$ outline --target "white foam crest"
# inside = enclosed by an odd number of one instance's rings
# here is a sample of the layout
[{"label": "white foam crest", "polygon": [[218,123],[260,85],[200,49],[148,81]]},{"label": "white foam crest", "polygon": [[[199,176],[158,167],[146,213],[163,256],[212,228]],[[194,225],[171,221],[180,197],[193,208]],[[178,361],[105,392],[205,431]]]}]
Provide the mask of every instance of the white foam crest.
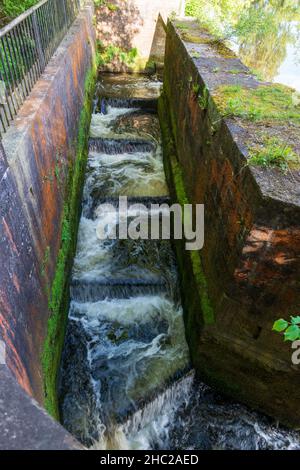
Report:
[{"label": "white foam crest", "polygon": [[[99,240],[97,234],[97,221],[96,221],[82,217],[80,223],[78,235],[77,252],[74,262],[73,271],[73,279],[81,279],[94,280],[97,276],[105,274],[107,270],[107,266],[110,261],[110,246],[109,242]],[[107,220],[103,223],[108,223],[112,221],[113,214],[107,214]]]},{"label": "white foam crest", "polygon": [[85,315],[86,319],[90,322],[100,322],[104,319],[112,321],[117,321],[123,325],[127,325],[138,322],[142,324],[157,319],[158,316],[168,319],[171,323],[178,317],[182,316],[182,307],[175,307],[173,302],[161,295],[155,296],[140,296],[127,299],[123,299],[103,300],[98,302],[78,303],[73,301],[72,304],[75,309],[79,310],[81,314]]},{"label": "white foam crest", "polygon": [[[90,129],[90,137],[95,138],[113,138],[117,136],[120,138],[120,135],[112,131],[111,126],[116,119],[120,116],[128,114],[136,110],[133,108],[114,108],[108,105],[107,110],[107,114],[92,114],[91,124]],[[126,134],[122,133],[121,138],[126,138]]]}]

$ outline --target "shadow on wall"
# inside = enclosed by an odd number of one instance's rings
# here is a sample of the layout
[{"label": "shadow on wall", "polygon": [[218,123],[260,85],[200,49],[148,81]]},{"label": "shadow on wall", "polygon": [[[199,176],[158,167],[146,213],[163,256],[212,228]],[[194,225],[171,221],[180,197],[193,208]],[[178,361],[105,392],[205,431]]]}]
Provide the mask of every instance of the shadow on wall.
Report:
[{"label": "shadow on wall", "polygon": [[133,48],[133,39],[143,26],[144,22],[134,0],[110,0],[110,2],[103,2],[103,4],[96,8],[96,16],[97,24],[96,28],[97,34],[97,38],[102,41],[102,42],[105,47],[112,45],[128,51]]}]

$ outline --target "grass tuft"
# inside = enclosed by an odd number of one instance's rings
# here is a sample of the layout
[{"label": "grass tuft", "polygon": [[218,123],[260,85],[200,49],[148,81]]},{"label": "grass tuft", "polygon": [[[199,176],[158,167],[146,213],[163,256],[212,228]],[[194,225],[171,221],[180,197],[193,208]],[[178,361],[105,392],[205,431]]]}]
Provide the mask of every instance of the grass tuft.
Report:
[{"label": "grass tuft", "polygon": [[[51,288],[49,288],[49,308],[51,315],[48,321],[47,330],[47,334],[42,354],[42,364],[44,385],[45,401],[45,408],[55,419],[59,420],[59,413],[57,397],[57,380],[63,346],[64,342],[69,302],[69,278],[71,270],[72,261],[76,248],[76,238],[79,219],[79,204],[84,177],[84,173],[87,157],[87,146],[92,107],[92,103],[96,74],[96,64],[94,64],[91,70],[88,72],[85,84],[85,96],[80,118],[77,146],[76,159],[74,164],[70,171],[69,178],[68,187],[61,224],[61,246],[58,254],[56,268],[53,282]],[[50,256],[45,256],[45,261]],[[45,270],[45,265],[41,268]]]},{"label": "grass tuft", "polygon": [[299,156],[284,142],[274,137],[266,137],[263,145],[253,148],[249,152],[250,157],[248,161],[250,165],[266,167],[276,167],[280,169],[285,172],[294,167],[300,165]]},{"label": "grass tuft", "polygon": [[254,121],[262,121],[267,120],[282,121],[291,120],[300,122],[300,107],[295,105],[293,100],[294,90],[283,85],[277,84],[273,85],[261,85],[256,88],[246,88],[239,85],[230,85],[220,86],[216,91],[214,95],[214,99],[223,116],[235,116]]}]

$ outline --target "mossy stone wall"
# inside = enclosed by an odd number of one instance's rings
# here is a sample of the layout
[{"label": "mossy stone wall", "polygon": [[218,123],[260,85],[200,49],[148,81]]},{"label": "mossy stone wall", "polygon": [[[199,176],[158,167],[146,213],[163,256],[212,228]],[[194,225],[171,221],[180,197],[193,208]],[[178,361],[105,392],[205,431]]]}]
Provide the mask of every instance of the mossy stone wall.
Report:
[{"label": "mossy stone wall", "polygon": [[300,413],[297,405],[300,377],[291,361],[292,348],[271,330],[273,323],[277,318],[299,313],[300,303],[300,198],[295,194],[300,171],[295,168],[286,173],[279,168],[254,167],[249,157],[249,148],[260,136],[260,132],[285,133],[289,145],[294,146],[298,137],[293,138],[295,122],[269,118],[253,113],[245,106],[245,115],[228,114],[220,104],[220,91],[229,85],[256,91],[268,85],[258,81],[231,51],[213,40],[197,23],[190,20],[168,22],[164,78],[164,90],[159,109],[163,135],[166,172],[174,201],[205,204],[205,243],[202,252],[185,252],[183,244],[176,243],[179,262],[187,337],[190,347],[193,364],[200,377],[226,394],[274,417],[283,423],[296,428],[300,428]]},{"label": "mossy stone wall", "polygon": [[0,157],[1,201],[0,237],[1,241],[0,260],[1,293],[0,298],[0,334],[7,346],[7,364],[18,381],[24,389],[57,418],[56,381],[64,334],[68,301],[68,276],[75,247],[80,199],[86,156],[85,146],[88,135],[92,91],[95,75],[95,34],[93,24],[93,4],[88,2],[64,39],[9,130],[3,137],[3,151]]}]

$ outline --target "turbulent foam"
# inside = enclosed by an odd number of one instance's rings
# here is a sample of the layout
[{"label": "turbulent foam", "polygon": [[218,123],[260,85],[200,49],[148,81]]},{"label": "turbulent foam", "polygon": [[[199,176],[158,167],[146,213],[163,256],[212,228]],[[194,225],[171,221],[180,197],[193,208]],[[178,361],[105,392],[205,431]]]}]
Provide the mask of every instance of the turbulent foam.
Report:
[{"label": "turbulent foam", "polygon": [[133,108],[142,109],[149,112],[157,111],[157,99],[153,99],[125,98],[100,98],[97,104],[97,110],[101,111],[101,109],[105,109],[109,106],[116,108]]},{"label": "turbulent foam", "polygon": [[73,274],[73,279],[77,281],[82,280],[91,282],[98,280],[100,284],[106,279],[114,279],[116,284],[127,279],[129,284],[136,280],[144,280],[144,283],[176,283],[177,279],[175,265],[174,253],[168,241],[136,240],[99,240],[97,233],[97,229],[101,226],[107,228],[108,232],[112,231],[116,224],[115,214],[108,212],[100,219],[93,220],[82,217],[80,222],[77,246],[77,253],[74,261]]},{"label": "turbulent foam", "polygon": [[135,450],[167,449],[166,445],[169,439],[169,429],[177,410],[180,405],[186,405],[190,398],[194,376],[193,370],[170,386],[153,400],[137,411],[122,425],[116,426],[111,429],[105,429],[101,435],[99,440],[92,445],[92,449],[97,450],[109,450],[113,449],[126,450],[126,449]]},{"label": "turbulent foam", "polygon": [[[276,428],[268,419],[250,411],[243,406],[225,400],[204,384],[197,381],[192,372],[178,380],[189,367],[189,356],[184,331],[182,310],[176,299],[177,277],[173,253],[169,242],[129,240],[98,240],[97,227],[110,233],[119,223],[111,209],[104,210],[100,203],[120,195],[135,196],[144,204],[144,196],[167,196],[160,146],[152,140],[148,142],[137,140],[136,130],[119,135],[112,129],[120,116],[132,113],[133,109],[128,107],[133,100],[116,100],[108,100],[103,108],[106,114],[94,114],[92,118],[89,162],[83,201],[83,213],[79,228],[77,254],[74,263],[71,295],[73,300],[70,309],[60,388],[63,424],[86,445],[99,449],[300,449],[299,434]],[[126,89],[130,97],[141,97],[139,88],[152,85],[148,80],[140,79],[137,84],[132,76],[126,78],[127,84],[123,84],[124,77],[105,77],[107,90],[111,91],[113,97],[121,98]],[[102,98],[103,88],[99,85],[98,95]],[[123,105],[125,108],[115,108],[107,104]],[[128,220],[134,215],[129,209]],[[159,86],[155,81],[154,88]]]},{"label": "turbulent foam", "polygon": [[[120,135],[114,132],[112,128],[114,121],[119,117],[133,112],[136,110],[133,108],[114,108],[110,106],[107,106],[107,114],[92,114],[92,117],[90,129],[90,137],[95,138],[99,137],[104,138],[120,138]],[[132,133],[127,134],[122,134],[122,138],[132,137]]]},{"label": "turbulent foam", "polygon": [[77,281],[74,280],[71,285],[71,296],[75,301],[82,302],[96,302],[101,300],[119,298],[130,298],[134,296],[156,295],[160,293],[171,297],[173,293],[170,290],[168,285],[164,282],[151,283],[143,282],[140,279],[129,282],[128,278],[124,283],[120,281],[114,282],[111,278],[101,283],[97,281],[85,281],[81,280]]},{"label": "turbulent foam", "polygon": [[171,378],[180,371],[186,369],[189,363],[188,349],[184,339],[184,329],[181,308],[163,296],[148,296],[126,299],[116,299],[84,304],[72,302],[70,312],[70,320],[80,322],[88,339],[88,358],[93,379],[94,389],[98,391],[106,411],[97,410],[108,425],[115,420],[118,421],[134,410],[159,390],[163,389]]},{"label": "turbulent foam", "polygon": [[123,424],[105,428],[92,445],[92,449],[116,449],[149,450],[153,449],[164,450],[173,449],[184,450],[300,450],[300,441],[298,432],[289,431],[277,426],[268,418],[249,410],[245,406],[229,401],[215,392],[211,388],[195,379],[193,371],[169,387],[152,401],[139,409]]},{"label": "turbulent foam", "polygon": [[[143,409],[153,411],[141,413],[145,422],[155,411],[149,402],[162,392],[164,397],[169,397],[172,389],[164,390],[189,367],[189,355],[184,333],[182,309],[176,300],[177,276],[174,255],[169,241],[100,239],[99,231],[109,234],[116,230],[119,224],[115,211],[100,204],[103,199],[124,195],[136,198],[135,203],[147,201],[149,207],[149,196],[156,204],[158,197],[166,198],[168,194],[163,167],[161,148],[151,136],[147,136],[147,142],[138,139],[136,128],[120,135],[113,130],[119,117],[132,113],[132,108],[115,108],[105,104],[105,114],[92,115],[90,149],[83,201],[83,212],[79,227],[77,253],[74,261],[71,294],[73,298],[70,309],[61,387],[63,400],[62,404],[63,420],[66,426],[88,446],[94,441],[100,442],[102,437],[106,439],[106,447],[122,447],[127,441],[124,432],[138,432],[135,414],[135,431],[127,424],[119,431],[119,423],[126,422],[129,415]],[[128,224],[138,214],[132,206],[128,208],[127,220]],[[143,209],[143,216],[148,218],[149,210]],[[72,354],[75,362],[72,368]],[[130,101],[122,101],[128,106]],[[85,392],[80,394],[81,386]],[[80,345],[78,352],[75,344]],[[76,361],[83,366],[77,367]]]},{"label": "turbulent foam", "polygon": [[151,152],[147,153],[139,152],[132,154],[122,154],[117,156],[113,155],[90,152],[88,163],[87,175],[84,193],[85,200],[91,199],[98,199],[104,196],[117,196],[121,195],[132,196],[151,196],[155,197],[168,195],[168,189],[166,184],[161,153],[161,149],[158,147],[155,153]]},{"label": "turbulent foam", "polygon": [[189,398],[187,402],[178,406],[174,417],[174,421],[170,424],[168,437],[164,444],[170,448],[183,449],[202,449],[209,448],[217,450],[259,450],[300,449],[299,433],[290,431],[279,427],[270,419],[258,413],[251,411],[243,405],[227,400],[207,385],[195,380],[191,389]]}]

